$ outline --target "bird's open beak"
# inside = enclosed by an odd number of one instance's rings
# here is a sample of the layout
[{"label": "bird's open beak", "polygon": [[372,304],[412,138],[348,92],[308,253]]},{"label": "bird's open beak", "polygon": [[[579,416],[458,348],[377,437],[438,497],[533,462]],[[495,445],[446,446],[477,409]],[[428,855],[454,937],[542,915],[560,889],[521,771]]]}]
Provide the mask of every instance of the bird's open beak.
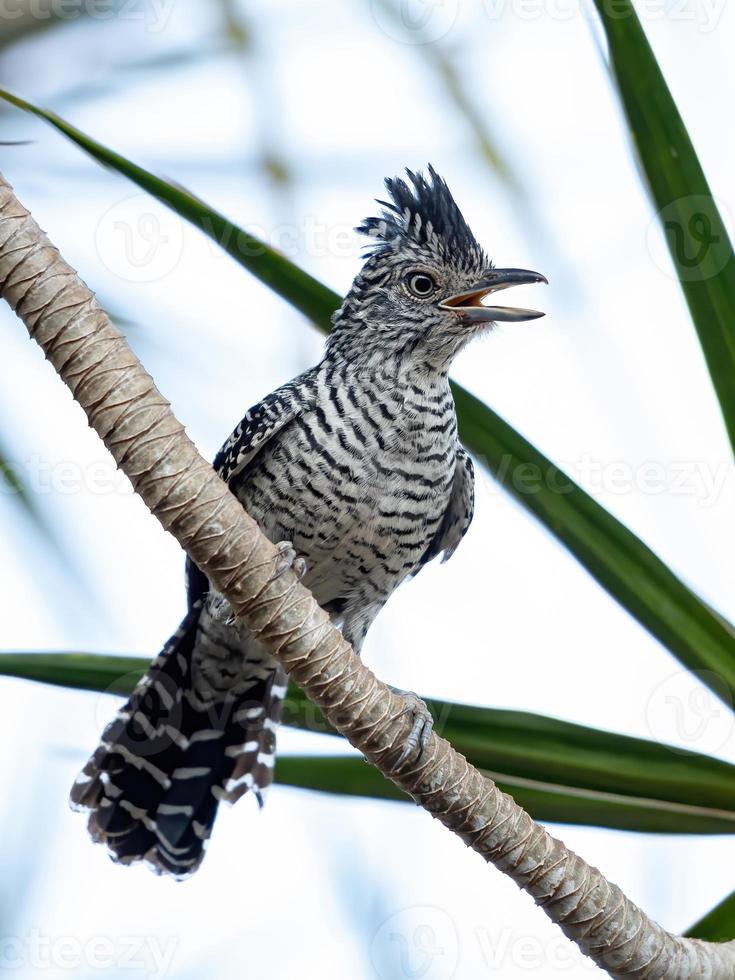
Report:
[{"label": "bird's open beak", "polygon": [[544,313],[533,310],[501,306],[483,306],[482,301],[484,297],[497,291],[516,285],[539,283],[548,283],[547,279],[539,273],[520,269],[495,269],[484,279],[466,291],[448,298],[439,304],[441,308],[451,310],[460,315],[464,322],[471,324],[500,321],[511,322],[525,321],[541,317]]}]

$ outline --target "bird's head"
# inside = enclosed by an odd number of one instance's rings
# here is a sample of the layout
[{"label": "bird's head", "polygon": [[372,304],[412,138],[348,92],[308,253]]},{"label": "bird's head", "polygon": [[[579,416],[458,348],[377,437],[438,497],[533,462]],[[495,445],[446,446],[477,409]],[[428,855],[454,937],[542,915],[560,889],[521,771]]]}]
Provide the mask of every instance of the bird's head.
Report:
[{"label": "bird's head", "polygon": [[499,322],[514,322],[541,317],[541,312],[504,306],[483,305],[483,299],[510,286],[548,281],[540,274],[522,269],[496,269],[476,240],[443,179],[429,165],[428,178],[407,169],[408,182],[400,178],[385,179],[390,200],[377,202],[383,207],[379,216],[366,218],[356,230],[372,238],[367,259],[334,319],[334,330],[328,342],[328,350],[355,359],[417,360],[446,371],[456,353],[473,337]]}]

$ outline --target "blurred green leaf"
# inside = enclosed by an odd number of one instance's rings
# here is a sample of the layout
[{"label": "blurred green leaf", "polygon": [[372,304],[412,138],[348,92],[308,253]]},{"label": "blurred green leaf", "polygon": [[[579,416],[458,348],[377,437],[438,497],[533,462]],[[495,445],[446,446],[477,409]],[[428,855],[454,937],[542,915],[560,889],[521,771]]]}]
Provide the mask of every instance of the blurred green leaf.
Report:
[{"label": "blurred green leaf", "polygon": [[719,401],[732,445],[735,450],[735,259],[728,234],[685,126],[630,0],[619,0],[613,5],[603,0],[594,0],[607,37],[611,60],[621,100],[635,145],[641,169],[656,208],[673,263],[692,316]]},{"label": "blurred green leaf", "polygon": [[118,656],[99,654],[57,653],[35,653],[10,653],[0,654],[0,676],[14,677],[46,683],[53,685],[120,695],[129,695],[151,662],[139,656]]},{"label": "blurred green leaf", "polygon": [[54,8],[50,5],[44,9],[44,16],[39,16],[39,10],[33,2],[25,1],[16,4],[11,12],[6,10],[0,20],[0,53],[12,45],[42,32],[47,32],[64,23],[64,18],[60,14],[58,8]]},{"label": "blurred green leaf", "polygon": [[42,542],[48,547],[61,568],[71,577],[86,588],[89,588],[84,571],[77,567],[67,547],[62,543],[46,516],[36,503],[30,490],[19,475],[18,468],[13,466],[7,453],[2,445],[0,445],[0,494],[10,496],[25,515],[34,531]]},{"label": "blurred green leaf", "polygon": [[462,60],[461,52],[453,52],[413,20],[409,26],[406,21],[403,0],[375,0],[377,4],[393,22],[398,31],[404,34],[413,52],[422,57],[431,70],[435,73],[453,109],[452,116],[462,119],[472,135],[480,156],[513,193],[522,197],[523,193],[515,173],[490,132],[485,115],[477,106],[472,86],[465,84],[460,67]]},{"label": "blurred green leaf", "polygon": [[0,490],[3,494],[12,495],[13,498],[37,527],[43,531],[47,530],[43,517],[35,504],[30,493],[18,474],[17,469],[10,463],[8,454],[2,445],[0,445]]},{"label": "blurred green leaf", "polygon": [[730,941],[735,939],[735,892],[733,892],[713,909],[687,930],[684,934],[689,937],[716,942]]},{"label": "blurred green leaf", "polygon": [[[695,833],[735,833],[735,767],[723,761],[641,739],[627,737],[529,713],[484,708],[441,701],[428,701],[439,734],[541,819],[654,832]],[[128,695],[150,663],[145,658],[63,653],[8,653],[0,655],[0,675]],[[344,756],[323,758],[303,757],[280,759],[276,777],[284,783],[327,791],[394,799],[406,798],[363,761]],[[321,712],[291,683],[284,707],[284,724],[313,732],[335,734]]]},{"label": "blurred green leaf", "polygon": [[[700,679],[731,707],[735,698],[735,629],[696,595],[654,553],[496,413],[471,394],[453,382],[461,439],[494,476],[563,543],[599,582],[688,668],[700,671]],[[123,174],[202,230],[254,275],[325,330],[329,330],[331,314],[341,304],[339,296],[265,244],[233,224],[182,187],[160,179],[88,137],[58,117],[0,90],[1,97],[49,122],[102,163]]]}]

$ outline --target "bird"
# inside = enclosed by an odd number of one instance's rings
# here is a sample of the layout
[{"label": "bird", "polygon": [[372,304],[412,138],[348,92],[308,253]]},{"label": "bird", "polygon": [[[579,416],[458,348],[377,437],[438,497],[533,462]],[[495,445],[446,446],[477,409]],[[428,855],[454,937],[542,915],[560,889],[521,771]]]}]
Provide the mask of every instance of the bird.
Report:
[{"label": "bird", "polygon": [[[431,167],[384,180],[388,200],[378,200],[379,212],[354,229],[369,238],[364,262],[333,321],[320,362],[275,390],[247,412],[215,457],[213,467],[278,550],[274,576],[292,567],[358,654],[373,620],[398,586],[439,555],[450,559],[468,529],[474,513],[474,464],[458,439],[457,418],[448,375],[454,358],[471,340],[501,322],[527,321],[543,315],[539,311],[483,304],[485,297],[514,285],[548,282],[543,275],[523,269],[496,268],[478,243],[443,178]],[[106,846],[113,860],[126,866],[140,861],[157,873],[184,880],[200,867],[220,802],[234,803],[249,790],[261,805],[274,774],[276,735],[289,681],[283,669],[234,616],[229,604],[191,560],[186,563],[188,613],[129,699],[105,729],[100,743],[71,788],[71,806],[87,813],[91,839]],[[414,722],[403,753],[420,752],[432,725],[428,709],[413,692],[403,692]]]}]

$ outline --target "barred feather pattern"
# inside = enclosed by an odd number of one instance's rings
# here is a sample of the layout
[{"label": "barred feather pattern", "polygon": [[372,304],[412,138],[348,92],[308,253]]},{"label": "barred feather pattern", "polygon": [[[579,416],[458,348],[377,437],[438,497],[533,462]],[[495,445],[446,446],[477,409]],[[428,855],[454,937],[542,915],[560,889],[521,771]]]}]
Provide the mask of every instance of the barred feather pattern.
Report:
[{"label": "barred feather pattern", "polygon": [[220,701],[199,697],[192,676],[202,603],[198,601],[185,618],[126,703],[105,730],[99,746],[73,784],[70,801],[75,809],[90,811],[88,828],[93,841],[106,844],[112,857],[123,865],[143,861],[155,871],[183,879],[195,871],[202,861],[219,802],[233,803],[251,788],[260,802],[272,778],[276,727],[280,718],[288,680],[279,666],[252,677],[245,690],[226,692]]},{"label": "barred feather pattern", "polygon": [[[229,471],[230,486],[272,541],[289,540],[307,562],[305,581],[358,652],[372,620],[398,585],[437,553],[454,550],[471,518],[471,466],[457,443],[454,409],[446,377],[422,387],[407,378],[402,386],[378,370],[356,379],[348,362],[327,359],[300,380],[301,399],[297,406],[290,392],[283,393],[282,416],[266,423],[277,435],[265,440],[254,456],[235,435],[218,466]],[[229,605],[190,569],[192,609],[129,701],[107,730],[72,791],[73,805],[90,810],[89,829],[94,840],[105,843],[115,859],[127,864],[142,859],[156,870],[182,877],[197,869],[220,801],[233,802],[251,788],[261,799],[273,776],[275,732],[285,693],[285,677],[276,663],[233,618]]]},{"label": "barred feather pattern", "polygon": [[[451,556],[469,526],[473,512],[473,466],[458,441],[455,409],[448,379],[450,361],[474,331],[438,305],[409,299],[404,286],[407,267],[429,268],[448,295],[466,288],[488,265],[442,182],[432,184],[412,176],[415,197],[404,183],[388,185],[394,200],[389,240],[371,254],[337,314],[322,362],[267,396],[246,414],[215,458],[215,468],[272,542],[289,542],[306,563],[305,583],[359,654],[369,627],[395,589],[437,555]],[[184,878],[199,866],[220,801],[234,802],[250,789],[260,800],[273,777],[276,732],[287,682],[278,664],[235,619],[227,601],[215,591],[199,569],[187,563],[189,613],[124,708],[104,732],[101,743],[73,787],[72,804],[88,811],[91,837],[106,844],[114,859],[128,864],[141,859],[157,871]],[[431,204],[432,185],[438,198]]]}]

